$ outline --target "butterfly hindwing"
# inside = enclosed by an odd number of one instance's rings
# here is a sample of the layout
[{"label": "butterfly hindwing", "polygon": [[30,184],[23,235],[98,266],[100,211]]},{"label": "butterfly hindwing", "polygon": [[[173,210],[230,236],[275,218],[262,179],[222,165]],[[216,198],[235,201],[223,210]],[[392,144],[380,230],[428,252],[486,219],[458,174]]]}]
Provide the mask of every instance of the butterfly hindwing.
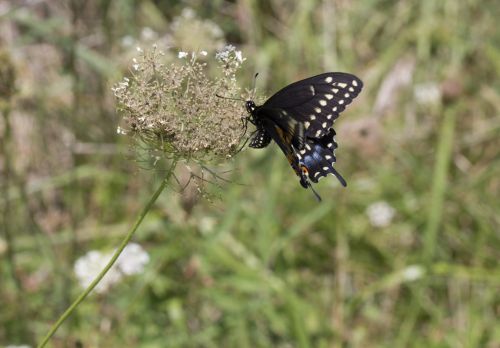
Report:
[{"label": "butterfly hindwing", "polygon": [[[290,113],[285,110],[277,108],[267,108],[263,106],[255,110],[255,114],[268,134],[277,142],[281,140],[291,144],[297,148],[302,149],[304,145],[305,131],[304,124],[295,119]],[[275,133],[275,127],[279,127],[278,134],[281,130],[283,134],[282,140],[271,133]]]},{"label": "butterfly hindwing", "polygon": [[292,144],[293,136],[288,132],[272,121],[268,119],[263,120],[263,126],[265,130],[276,143],[285,155],[290,165],[297,175],[300,175],[299,162],[295,152]]},{"label": "butterfly hindwing", "polygon": [[363,86],[362,81],[354,75],[345,73],[334,72],[319,75],[293,83],[279,91],[261,106],[267,108],[279,108],[292,115],[298,121],[303,122],[306,136],[316,138],[324,136],[333,125],[334,121],[345,108],[360,92]]},{"label": "butterfly hindwing", "polygon": [[335,170],[334,165],[336,161],[335,150],[337,148],[337,144],[335,140],[335,130],[330,129],[329,133],[319,139],[313,138],[307,138],[304,149],[300,150],[297,154],[299,161],[299,163],[307,169],[307,175],[312,182],[317,183],[319,179],[328,175],[329,174],[333,174],[336,176],[343,186],[346,186],[346,182],[339,173]]}]

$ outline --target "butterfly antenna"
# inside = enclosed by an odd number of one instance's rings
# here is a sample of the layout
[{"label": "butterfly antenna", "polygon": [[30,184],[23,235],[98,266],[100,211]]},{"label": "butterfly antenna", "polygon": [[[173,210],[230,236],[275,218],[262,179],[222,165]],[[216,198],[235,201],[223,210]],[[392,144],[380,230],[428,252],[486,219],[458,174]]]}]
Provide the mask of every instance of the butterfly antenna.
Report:
[{"label": "butterfly antenna", "polygon": [[216,94],[217,97],[222,99],[226,99],[233,100],[241,101],[245,102],[246,101],[241,98],[237,98],[229,97],[222,96],[218,94]]},{"label": "butterfly antenna", "polygon": [[252,89],[251,100],[254,100],[256,91],[256,81],[257,77],[259,74],[260,73],[256,73],[254,76]]}]

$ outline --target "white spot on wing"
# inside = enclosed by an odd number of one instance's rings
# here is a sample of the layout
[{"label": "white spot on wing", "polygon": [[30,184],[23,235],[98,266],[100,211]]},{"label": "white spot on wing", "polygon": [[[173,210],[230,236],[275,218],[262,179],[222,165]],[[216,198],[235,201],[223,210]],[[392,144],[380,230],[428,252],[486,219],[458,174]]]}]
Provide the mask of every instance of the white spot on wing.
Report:
[{"label": "white spot on wing", "polygon": [[325,155],[325,159],[329,160],[330,159],[333,157],[329,155]]},{"label": "white spot on wing", "polygon": [[350,94],[349,93],[345,93],[344,96],[345,98],[349,98]]},{"label": "white spot on wing", "polygon": [[310,122],[306,121],[307,122],[304,122],[305,129],[306,129],[310,126]]},{"label": "white spot on wing", "polygon": [[353,87],[349,87],[349,89],[347,89],[351,92],[354,92],[354,88]]},{"label": "white spot on wing", "polygon": [[310,115],[310,119],[313,120],[317,119],[316,118],[316,116],[314,115]]},{"label": "white spot on wing", "polygon": [[340,105],[344,104],[344,100],[339,100],[338,104],[339,102],[339,106]]},{"label": "white spot on wing", "polygon": [[337,111],[337,106],[336,106],[332,108],[332,111],[335,112]]},{"label": "white spot on wing", "polygon": [[322,168],[323,170],[328,171],[329,169],[329,167],[326,167],[326,166]]},{"label": "white spot on wing", "polygon": [[326,128],[327,124],[325,121],[323,124],[322,122],[322,127],[325,128]]},{"label": "white spot on wing", "polygon": [[326,79],[325,77],[325,82],[327,83],[331,83],[333,80],[334,79],[330,76],[329,75]]},{"label": "white spot on wing", "polygon": [[321,113],[321,108],[317,107],[314,109],[316,113]]},{"label": "white spot on wing", "polygon": [[315,136],[318,137],[320,136],[322,131],[320,130],[316,131],[316,132]]},{"label": "white spot on wing", "polygon": [[325,100],[320,100],[319,103],[321,106],[326,106],[327,105],[327,101]]},{"label": "white spot on wing", "polygon": [[337,92],[338,94],[339,89],[335,88],[332,88],[332,92],[336,94]]},{"label": "white spot on wing", "polygon": [[357,81],[355,80],[353,80],[352,83],[353,86],[357,87],[358,85]]},{"label": "white spot on wing", "polygon": [[328,114],[330,115],[327,115],[327,119],[329,119],[329,120],[332,118],[332,114]]},{"label": "white spot on wing", "polygon": [[344,88],[348,85],[345,83],[337,83],[338,86],[342,88]]},{"label": "white spot on wing", "polygon": [[333,95],[329,94],[325,94],[325,97],[329,100],[331,100],[333,97]]},{"label": "white spot on wing", "polygon": [[305,145],[306,149],[310,151],[311,150],[311,146],[310,148],[309,144],[307,144]]}]

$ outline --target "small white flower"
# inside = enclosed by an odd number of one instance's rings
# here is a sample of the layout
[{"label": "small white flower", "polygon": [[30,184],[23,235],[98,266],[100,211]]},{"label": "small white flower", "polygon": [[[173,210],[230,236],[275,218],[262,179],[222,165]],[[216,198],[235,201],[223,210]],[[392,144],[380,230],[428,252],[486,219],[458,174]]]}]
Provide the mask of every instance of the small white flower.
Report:
[{"label": "small white flower", "polygon": [[418,265],[413,265],[406,267],[403,271],[403,278],[407,281],[412,281],[416,280],[420,278],[424,275],[425,271],[423,267]]},{"label": "small white flower", "polygon": [[147,40],[152,40],[157,37],[157,33],[152,29],[149,27],[144,27],[141,32],[141,35],[142,39]]},{"label": "small white flower", "polygon": [[371,224],[375,227],[386,227],[390,225],[395,214],[394,208],[384,201],[379,201],[370,205],[366,210],[368,216]]},{"label": "small white flower", "polygon": [[154,165],[155,167],[158,162],[159,160],[160,162],[161,158],[160,156],[153,156],[155,160],[153,163],[153,167]]},{"label": "small white flower", "polygon": [[214,231],[215,226],[216,228],[217,222],[215,218],[206,216],[207,217],[202,217],[199,221],[199,226],[198,226],[202,234],[209,234]]},{"label": "small white flower", "polygon": [[438,103],[441,98],[441,92],[440,88],[437,83],[431,82],[419,84],[414,87],[414,93],[415,99],[419,104],[426,105],[432,105]]},{"label": "small white flower", "polygon": [[129,35],[126,36],[125,36],[121,39],[121,43],[123,47],[131,47],[134,43],[135,41],[133,37]]},{"label": "small white flower", "polygon": [[194,18],[196,14],[194,10],[191,8],[187,7],[183,9],[181,13],[181,16],[187,19],[192,19]]},{"label": "small white flower", "polygon": [[178,58],[182,59],[183,58],[187,57],[188,55],[188,53],[186,52],[180,51],[178,54]]},{"label": "small white flower", "polygon": [[201,53],[200,54],[203,56],[207,56],[207,51],[203,50],[199,52]]},{"label": "small white flower", "polygon": [[140,65],[138,64],[134,64],[132,65],[134,69],[135,70],[137,70],[135,71],[139,70]]},{"label": "small white flower", "polygon": [[122,135],[126,135],[127,133],[124,129],[119,126],[118,125],[116,132],[118,133],[116,134]]},{"label": "small white flower", "polygon": [[224,33],[222,29],[215,23],[211,21],[207,22],[206,22],[208,29],[214,38],[219,38],[223,37]]},{"label": "small white flower", "polygon": [[136,49],[138,52],[142,53],[143,51],[141,47],[137,46]]},{"label": "small white flower", "polygon": [[137,243],[129,243],[125,248],[117,261],[117,265],[122,272],[126,275],[131,275],[140,273],[144,270],[145,266],[150,260],[149,254]]},{"label": "small white flower", "polygon": [[242,52],[240,51],[235,51],[235,55],[238,61],[241,63],[243,62]]}]

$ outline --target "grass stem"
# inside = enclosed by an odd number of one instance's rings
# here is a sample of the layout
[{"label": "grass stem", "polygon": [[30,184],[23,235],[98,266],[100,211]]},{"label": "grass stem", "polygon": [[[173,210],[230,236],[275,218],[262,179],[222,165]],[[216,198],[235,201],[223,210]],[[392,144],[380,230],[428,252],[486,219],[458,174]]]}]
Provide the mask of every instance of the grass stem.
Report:
[{"label": "grass stem", "polygon": [[134,225],[126,235],[118,248],[113,255],[111,259],[105,267],[86,289],[61,316],[49,331],[38,346],[38,348],[43,348],[61,325],[75,310],[79,305],[90,293],[97,285],[111,268],[129,242],[151,208],[165,187],[173,173],[176,166],[176,162],[175,159],[165,177],[140,214]]}]

